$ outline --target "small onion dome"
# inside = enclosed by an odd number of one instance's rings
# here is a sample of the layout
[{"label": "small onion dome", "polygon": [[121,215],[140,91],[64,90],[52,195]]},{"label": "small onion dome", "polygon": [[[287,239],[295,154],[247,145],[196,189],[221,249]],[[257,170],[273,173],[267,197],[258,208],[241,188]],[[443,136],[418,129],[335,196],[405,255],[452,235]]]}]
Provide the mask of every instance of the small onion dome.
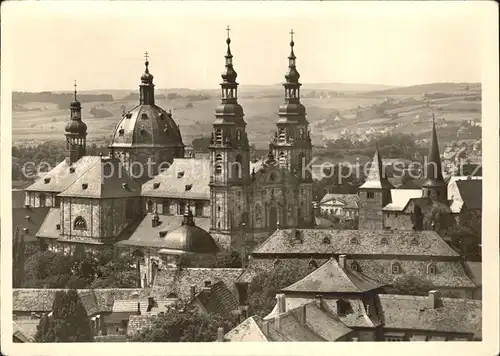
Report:
[{"label": "small onion dome", "polygon": [[72,109],[81,109],[81,103],[77,100],[75,98],[75,100],[71,102],[70,107]]},{"label": "small onion dome", "polygon": [[304,106],[300,103],[286,103],[281,105],[280,104],[278,113],[282,115],[296,115],[303,116],[306,114],[306,110]]},{"label": "small onion dome", "polygon": [[244,115],[244,112],[242,106],[238,103],[222,103],[217,105],[215,112],[216,115],[232,115],[237,116],[239,117]]},{"label": "small onion dome", "polygon": [[86,134],[87,132],[87,126],[82,120],[78,119],[79,120],[73,119],[68,122],[65,127],[65,131],[68,133],[75,134]]},{"label": "small onion dome", "polygon": [[141,81],[144,83],[151,83],[153,80],[154,76],[150,73],[149,72],[148,65],[149,67],[149,61],[146,61],[145,64],[146,68],[144,73],[143,73],[141,77]]},{"label": "small onion dome", "polygon": [[220,251],[216,243],[210,234],[206,231],[195,225],[193,215],[188,206],[188,210],[184,215],[184,219],[182,225],[168,233],[164,238],[162,242],[162,250],[161,248],[158,253],[169,254],[209,253],[214,254]]}]

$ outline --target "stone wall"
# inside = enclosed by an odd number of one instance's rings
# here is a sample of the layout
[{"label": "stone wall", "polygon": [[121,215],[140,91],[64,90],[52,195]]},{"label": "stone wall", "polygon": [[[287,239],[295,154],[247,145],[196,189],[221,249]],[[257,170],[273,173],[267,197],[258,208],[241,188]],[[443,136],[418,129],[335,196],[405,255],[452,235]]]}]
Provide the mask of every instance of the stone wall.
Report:
[{"label": "stone wall", "polygon": [[[78,236],[97,239],[101,238],[101,208],[99,200],[95,199],[79,198],[68,198],[66,197],[62,199],[60,210],[61,208],[61,234],[68,236]],[[86,229],[82,230],[78,230],[74,229],[74,222],[77,217],[83,218],[86,224]]]},{"label": "stone wall", "polygon": [[412,220],[411,215],[400,212],[393,212],[383,211],[384,217],[383,221],[384,223],[384,227],[393,230],[413,230],[413,224]]},{"label": "stone wall", "polygon": [[56,195],[59,193],[49,192],[25,192],[25,205],[28,205],[34,208],[43,207],[57,207],[59,204],[59,198],[56,199]]}]

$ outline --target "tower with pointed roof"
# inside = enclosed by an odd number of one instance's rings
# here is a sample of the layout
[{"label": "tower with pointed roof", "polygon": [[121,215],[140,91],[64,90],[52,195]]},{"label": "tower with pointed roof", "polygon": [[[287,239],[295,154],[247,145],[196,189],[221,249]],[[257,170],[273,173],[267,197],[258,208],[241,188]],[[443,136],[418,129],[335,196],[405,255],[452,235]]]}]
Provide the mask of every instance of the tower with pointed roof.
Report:
[{"label": "tower with pointed roof", "polygon": [[300,101],[300,90],[301,84],[299,81],[300,75],[296,67],[296,57],[294,53],[294,42],[293,37],[294,33],[292,29],[291,35],[288,71],[285,76],[286,82],[283,84],[285,97],[285,103],[279,107],[277,126],[274,136],[271,140],[271,148],[280,167],[288,170],[299,177],[304,182],[309,182],[313,179],[311,173],[306,169],[312,158],[312,145],[305,108]]},{"label": "tower with pointed roof", "polygon": [[230,47],[231,40],[229,34],[229,25],[227,29],[227,52],[225,56],[225,70],[222,74],[221,93],[221,102],[217,107],[215,111],[216,118],[214,122],[210,145],[211,163],[212,169],[210,182],[211,192],[211,232],[218,235],[219,243],[228,244],[232,236],[238,236],[243,223],[246,219],[247,204],[246,193],[249,180],[250,161],[249,146],[243,109],[237,99],[237,74],[233,66],[233,58]]},{"label": "tower with pointed roof", "polygon": [[441,161],[440,157],[437,134],[435,124],[435,119],[433,114],[432,119],[432,129],[429,153],[427,157],[427,163],[424,172],[424,181],[422,185],[423,197],[429,197],[434,200],[441,201],[446,201],[447,197],[447,185],[443,178]]},{"label": "tower with pointed roof", "polygon": [[145,71],[141,76],[141,82],[139,88],[139,104],[127,112],[124,112],[122,118],[115,129],[109,146],[112,156],[119,158],[132,176],[142,183],[150,179],[163,169],[167,168],[172,163],[174,158],[183,158],[185,148],[179,128],[173,119],[171,112],[167,112],[155,103],[154,78],[149,69],[149,55],[146,51]]},{"label": "tower with pointed roof", "polygon": [[81,110],[81,103],[77,99],[77,86],[75,80],[74,87],[74,99],[70,105],[70,119],[65,128],[66,144],[66,148],[68,152],[68,163],[72,164],[77,161],[86,154],[86,147],[87,125],[82,121]]},{"label": "tower with pointed roof", "polygon": [[391,190],[393,187],[386,176],[379,150],[377,145],[373,159],[370,166],[368,175],[364,184],[359,187],[359,230],[382,230],[384,225],[383,222],[383,213],[382,208],[391,202]]}]

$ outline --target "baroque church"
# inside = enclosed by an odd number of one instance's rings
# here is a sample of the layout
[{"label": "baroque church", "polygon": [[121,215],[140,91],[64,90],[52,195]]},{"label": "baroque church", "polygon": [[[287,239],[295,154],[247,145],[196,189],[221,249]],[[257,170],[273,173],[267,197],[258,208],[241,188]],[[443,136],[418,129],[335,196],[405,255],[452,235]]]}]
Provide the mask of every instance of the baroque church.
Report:
[{"label": "baroque church", "polygon": [[146,54],[145,71],[141,78],[138,105],[123,114],[111,137],[109,156],[90,156],[86,154],[87,125],[82,121],[82,104],[77,100],[76,83],[73,101],[70,106],[70,119],[65,128],[67,158],[25,190],[25,209],[48,208],[48,213],[35,235],[54,251],[72,252],[79,243],[88,248],[113,245],[140,251],[158,264],[165,263],[168,259],[158,257],[162,250],[167,256],[188,253],[215,253],[221,249],[253,246],[265,240],[278,227],[314,227],[314,216],[312,206],[312,175],[304,169],[312,160],[312,145],[305,108],[300,101],[300,76],[296,66],[292,30],[284,92],[284,102],[279,108],[275,132],[271,134],[268,156],[259,165],[250,162],[250,149],[243,108],[238,102],[237,74],[234,68],[228,33],[225,63],[221,86],[221,103],[216,107],[210,144],[210,160],[185,156],[185,148],[180,130],[171,113],[156,105],[153,80]]}]

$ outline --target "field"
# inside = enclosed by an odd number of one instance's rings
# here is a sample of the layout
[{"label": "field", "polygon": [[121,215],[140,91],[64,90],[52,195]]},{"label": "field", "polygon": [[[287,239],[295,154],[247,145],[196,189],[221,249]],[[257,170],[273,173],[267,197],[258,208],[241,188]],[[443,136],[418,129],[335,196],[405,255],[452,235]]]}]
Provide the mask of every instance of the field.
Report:
[{"label": "field", "polygon": [[[319,145],[326,139],[335,138],[343,130],[383,130],[389,128],[393,132],[413,133],[417,135],[426,135],[430,129],[429,122],[431,112],[435,114],[438,125],[454,126],[466,121],[481,119],[480,84],[469,84],[438,83],[419,86],[396,88],[368,92],[338,91],[336,96],[327,95],[336,89],[322,89],[326,86],[310,87],[304,86],[302,102],[306,107],[314,144]],[[54,104],[49,103],[29,102],[15,105],[12,120],[13,144],[24,144],[37,143],[50,140],[63,140],[64,127],[69,117],[69,109],[61,110]],[[185,96],[196,91],[184,89],[157,90],[163,94],[175,92],[183,97],[173,99],[157,100],[157,104],[167,110],[171,109],[175,120],[180,127],[185,144],[191,144],[193,139],[209,133],[214,119],[214,111],[220,100],[218,90],[204,90],[203,93],[211,95],[210,100],[192,101]],[[283,103],[283,90],[278,86],[246,88],[240,95],[239,100],[245,111],[249,140],[259,148],[265,148],[270,137],[273,134],[279,105]],[[115,102],[82,102],[84,120],[88,126],[88,141],[100,144],[106,143],[115,126],[119,122],[123,108],[130,109],[138,102],[120,100],[133,91],[117,91],[111,90],[104,93],[113,95]],[[103,118],[94,118],[89,112],[93,107],[104,109],[112,113],[113,117]],[[337,114],[341,117],[341,121],[334,121]],[[314,90],[316,97],[309,97]],[[453,136],[444,138],[451,141]],[[361,113],[361,117],[355,117]]]}]

